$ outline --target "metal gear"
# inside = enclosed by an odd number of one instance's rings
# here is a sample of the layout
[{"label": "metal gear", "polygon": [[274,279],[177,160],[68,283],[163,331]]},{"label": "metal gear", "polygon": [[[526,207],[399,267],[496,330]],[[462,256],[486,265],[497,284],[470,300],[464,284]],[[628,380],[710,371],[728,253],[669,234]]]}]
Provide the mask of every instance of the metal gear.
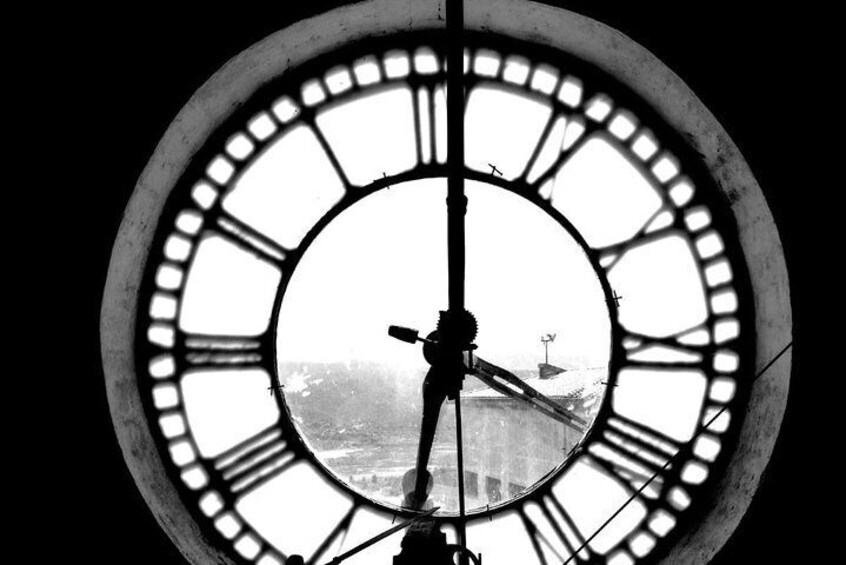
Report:
[{"label": "metal gear", "polygon": [[463,310],[458,316],[454,316],[448,311],[440,311],[439,320],[437,326],[437,331],[443,342],[449,342],[460,344],[462,349],[468,349],[477,335],[478,331],[478,324],[476,318],[468,310]]}]

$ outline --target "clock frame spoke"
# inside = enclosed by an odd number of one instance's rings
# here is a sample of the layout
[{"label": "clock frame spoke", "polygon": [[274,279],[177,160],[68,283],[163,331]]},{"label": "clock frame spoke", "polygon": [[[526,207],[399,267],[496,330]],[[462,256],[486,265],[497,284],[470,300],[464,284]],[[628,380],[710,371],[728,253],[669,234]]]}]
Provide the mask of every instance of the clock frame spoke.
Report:
[{"label": "clock frame spoke", "polygon": [[267,262],[284,272],[286,265],[286,261],[292,250],[285,248],[247,223],[234,216],[221,207],[217,207],[216,214],[211,215],[213,224],[206,229],[222,236],[243,250],[254,255]]},{"label": "clock frame spoke", "polygon": [[314,112],[303,113],[302,121],[309,126],[327,157],[332,167],[340,180],[347,194],[356,187],[352,184],[345,170],[341,164],[336,153],[318,125],[316,121]]}]

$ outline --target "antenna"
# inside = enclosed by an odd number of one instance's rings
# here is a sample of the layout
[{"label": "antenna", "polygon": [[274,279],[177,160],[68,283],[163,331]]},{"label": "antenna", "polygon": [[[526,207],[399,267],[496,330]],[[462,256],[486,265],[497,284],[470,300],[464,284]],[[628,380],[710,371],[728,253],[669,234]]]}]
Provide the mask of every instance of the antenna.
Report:
[{"label": "antenna", "polygon": [[548,333],[541,337],[541,342],[543,343],[545,351],[545,362],[547,365],[549,361],[548,358],[548,347],[550,343],[554,341],[557,334],[552,334]]}]

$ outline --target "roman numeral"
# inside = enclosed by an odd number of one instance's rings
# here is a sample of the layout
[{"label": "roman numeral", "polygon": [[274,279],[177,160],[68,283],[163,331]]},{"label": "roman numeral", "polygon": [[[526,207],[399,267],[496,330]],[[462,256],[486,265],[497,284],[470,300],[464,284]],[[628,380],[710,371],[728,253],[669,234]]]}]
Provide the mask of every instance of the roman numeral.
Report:
[{"label": "roman numeral", "polygon": [[[579,531],[574,520],[567,512],[561,501],[554,497],[547,498],[548,506],[543,507],[545,512],[554,522],[555,520],[553,516],[557,514],[560,518],[558,524],[564,528],[573,538],[576,544],[575,548],[570,547],[570,562],[576,562],[580,559],[585,563],[593,563],[597,562],[597,558],[588,547],[586,540]],[[574,555],[572,554],[576,551],[579,551]]]},{"label": "roman numeral", "polygon": [[220,235],[241,249],[275,266],[281,270],[287,257],[291,252],[257,230],[250,225],[235,217],[219,207],[212,217],[212,221],[208,225],[208,229]]},{"label": "roman numeral", "polygon": [[621,260],[624,255],[634,248],[646,244],[657,241],[683,229],[681,216],[672,212],[670,207],[666,203],[666,196],[662,194],[662,197],[665,201],[664,205],[654,212],[630,238],[622,242],[602,247],[593,248],[593,251],[602,267],[608,272]]},{"label": "roman numeral", "polygon": [[200,335],[178,332],[174,353],[181,364],[181,370],[194,369],[230,369],[262,368],[269,370],[265,365],[270,359],[267,335],[253,337]]},{"label": "roman numeral", "polygon": [[662,434],[630,419],[612,414],[594,441],[587,448],[588,460],[591,465],[617,480],[632,494],[638,492],[644,484],[649,483],[640,494],[639,498],[650,510],[654,509],[670,476],[676,474],[679,463],[671,460],[682,450],[682,445]]},{"label": "roman numeral", "polygon": [[[445,93],[446,89],[446,83],[438,83],[429,89],[431,130],[433,152],[432,153],[434,160],[439,163],[446,163],[447,159],[448,138],[447,105]],[[467,106],[465,103],[465,112]]]},{"label": "roman numeral", "polygon": [[708,361],[713,353],[714,347],[710,342],[710,335],[703,325],[695,328],[687,329],[670,336],[659,338],[633,332],[624,332],[622,340],[627,362],[625,368],[664,368],[668,367],[705,369]]},{"label": "roman numeral", "polygon": [[418,162],[420,164],[426,164],[430,162],[434,151],[433,144],[433,137],[431,133],[433,130],[431,99],[430,91],[422,86],[414,91],[412,96],[414,117],[416,146]]},{"label": "roman numeral", "polygon": [[537,143],[532,152],[519,177],[519,178],[524,181],[534,166],[546,144],[552,142],[550,139],[554,125],[561,116],[562,115],[551,112]]},{"label": "roman numeral", "polygon": [[546,558],[546,554],[542,548],[546,547],[556,555],[556,561],[563,561],[563,557],[556,552],[552,544],[543,533],[538,528],[534,521],[528,518],[521,508],[519,514],[530,540],[539,562],[543,565],[549,565],[550,561]]},{"label": "roman numeral", "polygon": [[281,474],[298,460],[298,456],[289,446],[279,426],[272,426],[226,451],[215,459],[213,465],[216,472],[215,480],[223,496],[228,496],[231,501],[256,489]]},{"label": "roman numeral", "polygon": [[[601,129],[599,125],[591,120],[579,120],[568,117],[565,128],[565,135],[564,140],[565,146],[552,164],[541,174],[528,185],[535,191],[536,191],[548,181],[554,178],[569,159],[580,150],[591,137],[594,132]],[[535,152],[539,153],[539,148],[542,148],[549,131],[545,130],[544,135],[540,136],[543,140]],[[577,132],[574,140],[571,134],[567,134],[568,130]],[[530,161],[533,163],[536,158],[535,153]],[[529,165],[524,174],[531,170]],[[571,128],[581,128],[581,131],[575,130]]]},{"label": "roman numeral", "polygon": [[[585,539],[576,527],[574,522],[560,501],[550,494],[530,505],[525,505],[517,510],[532,544],[539,562],[545,565],[557,565],[570,559],[570,563],[583,564],[592,563],[595,557],[585,543]],[[579,549],[578,555],[573,554]]]}]

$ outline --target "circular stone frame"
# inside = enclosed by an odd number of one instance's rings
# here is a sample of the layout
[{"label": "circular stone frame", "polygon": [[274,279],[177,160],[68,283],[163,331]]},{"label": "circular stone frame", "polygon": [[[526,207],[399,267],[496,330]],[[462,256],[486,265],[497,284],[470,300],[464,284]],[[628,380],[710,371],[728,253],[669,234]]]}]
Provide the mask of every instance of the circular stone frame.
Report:
[{"label": "circular stone frame", "polygon": [[[443,29],[444,0],[366,0],[301,21],[262,40],[229,61],[198,90],[171,123],[139,179],[127,207],[111,255],[100,317],[101,348],[108,400],[114,427],[125,459],[137,485],[160,525],[190,563],[235,563],[206,538],[170,482],[146,420],[137,383],[134,348],[139,289],[162,208],[193,156],[225,119],[264,84],[311,59],[348,42],[413,30]],[[759,370],[792,340],[793,325],[787,267],[777,230],[763,193],[742,155],[718,122],[680,78],[644,48],[621,33],[594,20],[563,9],[522,0],[465,0],[465,28],[543,44],[574,55],[610,74],[634,91],[683,137],[701,157],[735,219],[755,301],[756,363]],[[790,350],[751,389],[735,450],[700,515],[662,559],[661,563],[705,564],[725,545],[749,507],[772,454],[787,404],[792,358]]]}]

